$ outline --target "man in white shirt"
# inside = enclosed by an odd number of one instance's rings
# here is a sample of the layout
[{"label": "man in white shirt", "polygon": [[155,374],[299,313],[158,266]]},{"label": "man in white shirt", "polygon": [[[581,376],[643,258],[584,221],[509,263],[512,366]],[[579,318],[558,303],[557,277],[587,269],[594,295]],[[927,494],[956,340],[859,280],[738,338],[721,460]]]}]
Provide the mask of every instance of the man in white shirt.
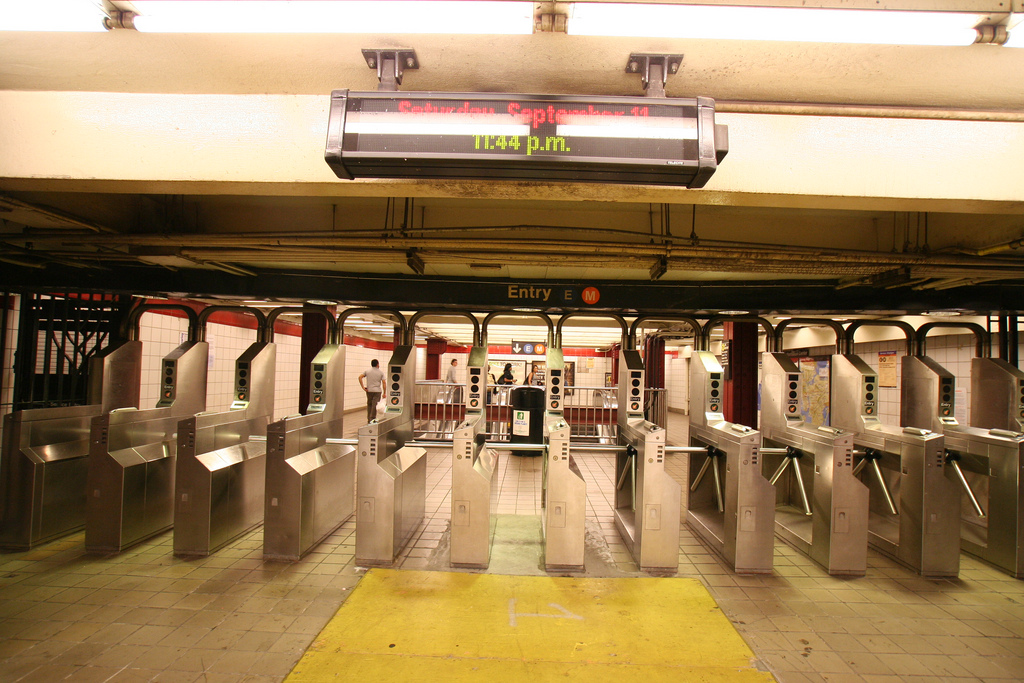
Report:
[{"label": "man in white shirt", "polygon": [[[446,374],[445,383],[452,385],[458,384],[456,370],[458,363],[458,359],[452,359]],[[453,387],[451,395],[453,403],[462,403],[462,386]]]},{"label": "man in white shirt", "polygon": [[371,367],[359,375],[358,380],[367,397],[367,418],[368,422],[372,421],[376,418],[377,412],[377,404],[380,399],[384,389],[384,374],[379,368],[379,361],[374,358],[371,362]]}]

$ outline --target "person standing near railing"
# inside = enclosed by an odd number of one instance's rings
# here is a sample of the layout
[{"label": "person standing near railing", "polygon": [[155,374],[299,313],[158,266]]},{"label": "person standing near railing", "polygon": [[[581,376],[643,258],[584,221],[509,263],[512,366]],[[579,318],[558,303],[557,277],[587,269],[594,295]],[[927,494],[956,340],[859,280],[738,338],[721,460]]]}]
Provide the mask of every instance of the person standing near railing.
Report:
[{"label": "person standing near railing", "polygon": [[[458,359],[452,359],[446,374],[445,383],[449,385],[458,385],[457,373],[456,369],[458,364]],[[453,387],[449,387],[450,394],[452,397],[451,403],[462,403],[462,386],[455,386]]]}]

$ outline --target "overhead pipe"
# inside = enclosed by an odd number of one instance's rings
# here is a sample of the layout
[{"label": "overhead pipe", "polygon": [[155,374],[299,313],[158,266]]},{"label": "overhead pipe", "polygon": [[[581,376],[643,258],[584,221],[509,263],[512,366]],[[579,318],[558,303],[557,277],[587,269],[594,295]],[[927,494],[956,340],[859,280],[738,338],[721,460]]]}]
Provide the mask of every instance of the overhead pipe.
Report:
[{"label": "overhead pipe", "polygon": [[494,311],[488,314],[481,323],[481,346],[487,346],[487,339],[488,327],[491,321],[496,318],[502,316],[512,316],[533,317],[540,318],[546,325],[548,329],[548,335],[546,341],[549,347],[552,345],[554,337],[554,325],[550,316],[541,312],[530,311],[528,312],[522,312],[511,310],[504,310],[500,311]]},{"label": "overhead pipe", "polygon": [[925,323],[918,328],[916,332],[917,355],[921,357],[926,356],[926,339],[929,331],[937,327],[967,329],[973,333],[976,339],[975,356],[981,358],[991,358],[991,336],[982,326],[976,323],[965,321],[961,322],[947,321],[934,321]]},{"label": "overhead pipe", "polygon": [[639,328],[642,323],[651,321],[680,322],[684,322],[688,324],[694,332],[695,342],[695,346],[700,350],[702,328],[701,324],[693,317],[682,314],[640,314],[631,324],[628,336],[629,345],[622,348],[635,349],[636,343],[636,335]]},{"label": "overhead pipe", "polygon": [[618,314],[612,313],[581,311],[573,311],[561,315],[557,322],[555,332],[553,348],[562,349],[562,330],[566,321],[572,318],[586,317],[593,318],[610,319],[618,323],[622,331],[622,335],[620,341],[622,348],[627,348],[626,346],[628,331],[628,326],[624,318]]},{"label": "overhead pipe", "polygon": [[122,336],[130,341],[137,341],[140,332],[139,327],[141,317],[143,313],[158,310],[171,310],[184,312],[189,321],[187,334],[187,338],[191,341],[198,341],[198,316],[194,309],[183,304],[142,304],[132,309],[128,314]]},{"label": "overhead pipe", "polygon": [[791,324],[797,324],[826,326],[831,328],[835,334],[836,342],[836,353],[839,354],[843,353],[846,337],[846,332],[842,326],[837,322],[833,320],[808,318],[802,318],[798,317],[784,320],[778,323],[775,329],[773,344],[773,350],[778,353],[782,353],[784,349],[783,336],[785,329]]},{"label": "overhead pipe", "polygon": [[903,331],[906,336],[907,342],[907,347],[906,354],[911,356],[915,355],[915,330],[910,324],[904,321],[890,320],[865,320],[852,321],[845,329],[846,337],[846,348],[845,352],[849,354],[853,353],[855,333],[860,327],[869,326],[897,327]]},{"label": "overhead pipe", "polygon": [[393,317],[398,325],[399,329],[399,339],[405,342],[408,334],[408,326],[405,318],[400,311],[392,309],[382,308],[351,308],[339,313],[335,321],[334,328],[334,338],[338,344],[344,344],[344,323],[347,318],[355,314],[367,313],[378,314],[385,314]]},{"label": "overhead pipe", "polygon": [[472,344],[479,347],[480,333],[480,326],[479,322],[473,314],[466,311],[438,308],[436,309],[425,309],[417,311],[409,320],[408,325],[406,344],[411,345],[415,344],[415,330],[417,322],[424,317],[429,316],[445,316],[466,317],[472,324],[473,329]]},{"label": "overhead pipe", "polygon": [[763,318],[756,316],[723,316],[713,317],[706,321],[701,331],[702,343],[702,350],[708,350],[710,347],[710,339],[711,331],[718,325],[725,322],[755,322],[760,324],[766,333],[766,345],[774,336],[774,329],[770,322]]},{"label": "overhead pipe", "polygon": [[263,312],[258,309],[244,306],[232,305],[212,305],[205,308],[199,313],[197,323],[198,333],[195,341],[206,341],[206,332],[208,319],[215,313],[220,312],[234,312],[246,314],[251,314],[256,318],[257,324],[257,341],[260,342],[266,341],[265,335],[266,331],[266,317]]}]

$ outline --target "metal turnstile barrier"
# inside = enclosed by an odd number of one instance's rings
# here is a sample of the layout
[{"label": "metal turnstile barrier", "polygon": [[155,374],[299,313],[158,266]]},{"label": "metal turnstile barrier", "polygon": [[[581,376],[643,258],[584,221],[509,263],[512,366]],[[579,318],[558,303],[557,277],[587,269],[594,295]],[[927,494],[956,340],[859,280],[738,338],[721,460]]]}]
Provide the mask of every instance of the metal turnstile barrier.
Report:
[{"label": "metal turnstile barrier", "polygon": [[687,523],[706,544],[720,554],[737,573],[769,573],[773,570],[776,495],[773,485],[762,475],[761,434],[756,430],[726,421],[722,414],[723,368],[713,353],[694,350],[690,359],[689,437],[691,446],[705,448],[707,456],[703,459],[691,457],[689,469],[690,490],[687,505]]},{"label": "metal turnstile barrier", "polygon": [[864,576],[867,566],[869,490],[853,473],[853,433],[826,426],[816,427],[804,422],[800,414],[800,403],[802,392],[800,370],[784,353],[764,353],[762,357],[762,394],[761,427],[766,448],[762,448],[762,473],[770,473],[776,496],[775,521],[776,536],[824,567],[833,576]]},{"label": "metal turnstile barrier", "polygon": [[[1020,578],[1024,578],[1024,514],[1021,470],[1024,465],[1024,433],[1003,428],[983,428],[963,426],[955,419],[956,405],[955,376],[932,359],[924,355],[924,334],[927,330],[922,326],[918,340],[918,356],[906,356],[903,360],[901,416],[904,425],[931,429],[944,434],[946,474],[962,492],[960,508],[960,546],[962,550]],[[1003,364],[981,356],[972,360],[972,383],[975,371],[989,383],[1000,374]],[[1003,373],[1004,386],[971,387],[975,391],[995,390],[997,396],[1006,396],[1008,388],[1015,389],[1018,380],[1013,373]]]},{"label": "metal turnstile barrier", "polygon": [[142,342],[133,338],[102,350],[89,360],[89,405],[15,411],[4,416],[3,442],[0,448],[0,550],[23,551],[84,528],[86,516],[86,484],[92,419],[109,410],[139,406],[142,357]]},{"label": "metal turnstile barrier", "polygon": [[414,371],[414,346],[397,346],[385,370],[386,399],[383,418],[361,427],[358,432],[356,537],[356,563],[363,566],[392,566],[399,554],[423,522],[425,507],[426,452],[423,448],[405,445],[412,437],[412,394]]},{"label": "metal turnstile barrier", "polygon": [[173,525],[175,469],[177,446],[176,434],[179,420],[204,410],[206,402],[208,343],[200,341],[185,341],[161,362],[160,396],[156,408],[146,410],[120,409],[94,417],[91,427],[89,464],[88,468],[85,547],[88,552],[99,553],[118,552],[168,529]]},{"label": "metal turnstile barrier", "polygon": [[294,415],[270,424],[267,430],[266,486],[264,500],[264,536],[263,555],[265,559],[296,561],[312,550],[353,515],[355,502],[355,446],[336,442],[343,434],[345,363],[345,347],[332,342],[321,349],[310,364],[310,392],[306,415]]},{"label": "metal turnstile barrier", "polygon": [[452,452],[452,472],[450,564],[455,567],[488,568],[494,529],[494,519],[491,513],[494,490],[494,475],[498,460],[497,455],[485,445],[486,406],[488,393],[487,378],[487,348],[475,345],[470,351],[467,364],[466,417],[454,430]]},{"label": "metal turnstile barrier", "polygon": [[956,577],[959,571],[959,487],[945,475],[944,439],[942,435],[923,428],[900,428],[882,424],[877,417],[878,374],[858,356],[849,353],[832,355],[830,408],[832,426],[854,433],[855,455],[860,457],[853,470],[869,488],[869,504],[868,541],[870,546],[926,577]]},{"label": "metal turnstile barrier", "polygon": [[681,491],[679,485],[665,470],[666,430],[644,419],[644,375],[643,364],[638,352],[632,349],[620,349],[619,360],[618,411],[617,415],[619,442],[627,450],[616,455],[614,524],[640,570],[678,571]]},{"label": "metal turnstile barrier", "polygon": [[229,411],[214,413],[201,413],[182,420],[178,427],[178,449],[176,461],[174,526],[174,554],[180,556],[206,556],[263,523],[266,464],[266,429],[273,416],[276,363],[275,344],[260,340],[254,343],[236,360],[233,401]]},{"label": "metal turnstile barrier", "polygon": [[976,358],[972,360],[971,375],[971,426],[989,429],[1000,429],[1017,432],[1024,432],[1024,372],[1002,359],[990,358]]}]

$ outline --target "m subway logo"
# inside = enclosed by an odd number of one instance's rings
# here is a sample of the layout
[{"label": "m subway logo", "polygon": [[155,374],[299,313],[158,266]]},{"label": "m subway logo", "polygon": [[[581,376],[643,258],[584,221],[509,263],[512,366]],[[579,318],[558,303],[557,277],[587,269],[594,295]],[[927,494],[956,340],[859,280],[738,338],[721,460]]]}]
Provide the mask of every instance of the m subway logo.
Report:
[{"label": "m subway logo", "polygon": [[588,305],[595,305],[600,299],[600,291],[595,287],[590,286],[578,291],[574,288],[543,287],[532,285],[509,284],[507,288],[507,299],[519,301],[529,301],[541,303],[554,303],[558,300],[562,303],[573,303],[579,300]]}]

